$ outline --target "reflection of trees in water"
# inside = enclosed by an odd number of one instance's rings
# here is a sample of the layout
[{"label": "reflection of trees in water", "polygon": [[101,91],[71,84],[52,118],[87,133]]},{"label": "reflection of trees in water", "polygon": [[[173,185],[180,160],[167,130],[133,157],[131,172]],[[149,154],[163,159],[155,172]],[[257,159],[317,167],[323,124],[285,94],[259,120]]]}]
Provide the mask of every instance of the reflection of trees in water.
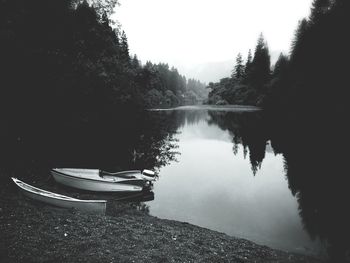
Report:
[{"label": "reflection of trees in water", "polygon": [[269,140],[275,154],[284,154],[284,164],[290,190],[296,196],[299,206],[299,211],[304,227],[312,238],[320,238],[327,245],[331,262],[346,262],[346,253],[350,253],[350,188],[348,176],[348,167],[347,155],[343,153],[347,148],[349,140],[348,138],[349,130],[345,125],[345,121],[334,116],[322,116],[318,121],[313,118],[305,118],[305,120],[289,121],[283,118],[279,119],[270,118],[261,113],[242,113],[210,112],[209,124],[215,124],[224,130],[228,130],[233,138],[233,152],[237,155],[238,145],[242,144],[245,155],[249,150],[249,156],[254,174],[260,167],[265,156],[266,146]]},{"label": "reflection of trees in water", "polygon": [[249,153],[249,157],[254,174],[259,168],[265,156],[267,142],[270,141],[275,154],[280,153],[284,156],[286,173],[290,190],[298,199],[300,215],[305,228],[311,237],[319,237],[327,242],[333,262],[345,261],[345,253],[350,249],[350,213],[349,203],[350,197],[348,173],[348,155],[344,153],[348,148],[349,129],[345,126],[346,118],[341,119],[334,116],[322,116],[316,121],[314,116],[303,121],[288,121],[284,119],[272,120],[268,118],[261,112],[247,113],[219,112],[209,112],[210,120],[206,111],[164,111],[120,116],[115,122],[94,127],[83,126],[74,128],[60,127],[50,133],[48,130],[28,133],[20,138],[9,140],[6,134],[1,134],[0,165],[4,174],[22,173],[33,174],[38,170],[47,177],[47,168],[59,166],[123,169],[159,168],[176,159],[178,145],[175,136],[178,129],[186,124],[191,125],[207,119],[209,124],[218,125],[221,129],[229,131],[232,136],[233,150],[237,154],[238,145],[242,145],[245,154]]},{"label": "reflection of trees in water", "polygon": [[183,125],[179,126],[182,127],[185,123],[188,125],[195,125],[202,121],[204,121],[207,117],[208,115],[206,111],[196,110],[187,110],[186,112],[184,111],[178,111],[177,116],[178,114],[178,118],[181,118]]},{"label": "reflection of trees in water", "polygon": [[177,143],[174,137],[178,125],[171,116],[151,115],[146,112],[128,113],[120,114],[111,120],[95,125],[84,124],[74,127],[62,127],[58,124],[55,130],[46,130],[44,135],[40,128],[31,127],[18,138],[11,138],[11,133],[7,136],[2,136],[0,142],[2,146],[0,151],[0,167],[7,170],[6,175],[21,174],[42,174],[47,177],[49,169],[53,167],[74,167],[97,168],[109,170],[140,169],[147,168],[151,169],[158,168],[174,160],[176,155]]},{"label": "reflection of trees in water", "polygon": [[176,150],[178,146],[176,138],[175,137],[178,125],[175,120],[170,116],[154,112],[153,113],[145,112],[138,116],[129,116],[128,119],[136,119],[138,124],[132,128],[134,129],[127,128],[122,137],[120,131],[114,133],[114,137],[118,138],[121,147],[117,147],[116,154],[115,156],[123,156],[123,158],[114,160],[115,165],[114,170],[119,169],[143,169],[145,168],[158,170],[161,167],[166,165],[173,161],[176,161],[176,155],[180,154]]},{"label": "reflection of trees in water", "polygon": [[348,173],[347,156],[344,152],[348,143],[348,129],[342,120],[336,116],[323,116],[320,121],[312,120],[312,125],[309,119],[304,121],[300,120],[296,123],[291,123],[283,122],[284,129],[279,129],[279,133],[275,133],[273,141],[274,145],[274,149],[278,149],[284,155],[289,186],[292,192],[298,199],[300,215],[305,228],[312,238],[318,237],[326,242],[332,262],[342,262],[346,261],[346,253],[350,253],[350,212],[349,203],[350,197]]},{"label": "reflection of trees in water", "polygon": [[249,157],[253,173],[255,175],[257,171],[261,166],[262,162],[265,157],[266,146],[268,139],[267,135],[266,128],[262,114],[256,112],[252,113],[216,112],[209,112],[210,117],[209,124],[215,124],[219,126],[222,130],[228,130],[232,136],[233,148],[234,154],[237,154],[239,145],[243,146],[244,157],[246,157],[248,150],[249,152]]},{"label": "reflection of trees in water", "polygon": [[176,161],[176,155],[181,154],[175,150],[178,149],[177,139],[173,137],[176,135],[178,125],[172,115],[156,112],[152,112],[146,116],[146,120],[137,144],[134,149],[137,155],[134,160],[137,167],[148,167],[152,169],[156,168],[156,169],[166,165],[173,161]]},{"label": "reflection of trees in water", "polygon": [[207,115],[207,113],[202,111],[183,111],[167,111],[151,112],[147,114],[144,122],[144,126],[140,137],[135,148],[137,158],[135,158],[135,165],[138,167],[144,167],[159,168],[168,164],[173,161],[176,161],[176,156],[180,154],[177,150],[178,148],[178,141],[175,137],[178,131],[178,129],[186,125],[193,125],[203,120]]},{"label": "reflection of trees in water", "polygon": [[25,174],[29,175],[38,174],[47,175],[50,168],[55,167],[72,167],[99,168],[109,170],[142,169],[157,169],[176,160],[178,144],[175,136],[178,129],[186,124],[197,124],[203,117],[203,113],[198,111],[189,112],[181,111],[163,111],[161,112],[127,112],[123,114],[119,114],[97,124],[82,123],[73,127],[57,125],[56,129],[45,130],[41,127],[29,127],[17,138],[13,138],[10,132],[1,135],[0,142],[2,146],[0,150],[0,167],[7,170],[6,174]]}]

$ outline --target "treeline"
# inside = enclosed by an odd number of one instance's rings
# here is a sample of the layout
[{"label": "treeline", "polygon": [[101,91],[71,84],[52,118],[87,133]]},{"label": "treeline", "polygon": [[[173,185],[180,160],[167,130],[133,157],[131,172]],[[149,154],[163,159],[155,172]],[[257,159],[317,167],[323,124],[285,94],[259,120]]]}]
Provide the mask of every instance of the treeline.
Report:
[{"label": "treeline", "polygon": [[162,64],[155,65],[149,62],[142,66],[136,56],[130,57],[126,34],[120,29],[113,29],[109,17],[117,3],[117,0],[85,1],[77,0],[31,0],[2,0],[0,4],[0,90],[1,118],[6,127],[19,131],[29,127],[60,125],[70,127],[86,123],[102,123],[112,120],[116,114],[125,114],[126,110],[134,110],[154,106],[176,106],[184,103],[193,95],[199,98],[202,94],[193,88],[192,80],[187,80],[174,69]]},{"label": "treeline", "polygon": [[270,65],[270,58],[268,46],[262,35],[260,36],[253,56],[249,53],[245,63],[239,53],[237,57],[235,67],[231,77],[223,79],[218,83],[209,83],[210,92],[208,101],[212,104],[249,104],[261,106],[270,109],[284,109],[289,111],[300,110],[312,111],[326,108],[344,112],[347,105],[347,85],[348,81],[347,74],[348,70],[344,62],[349,61],[349,25],[350,16],[349,1],[343,0],[315,0],[312,5],[310,16],[299,22],[289,56],[282,53],[272,69]]},{"label": "treeline", "polygon": [[145,103],[146,107],[172,107],[187,104],[195,104],[207,97],[206,85],[195,79],[188,79],[184,76],[179,74],[177,69],[173,67],[170,68],[168,64],[161,63],[157,64],[153,64],[149,61],[143,66],[139,66],[139,70],[137,78],[141,86],[144,86],[145,90]]},{"label": "treeline", "polygon": [[244,63],[241,53],[237,55],[235,67],[234,68],[231,77],[223,78],[217,83],[209,83],[208,88],[212,91],[210,91],[208,100],[209,104],[237,104],[260,105],[262,102],[266,93],[266,85],[270,77],[270,57],[267,44],[262,34],[260,34],[253,58],[250,49],[247,57],[247,61]]}]

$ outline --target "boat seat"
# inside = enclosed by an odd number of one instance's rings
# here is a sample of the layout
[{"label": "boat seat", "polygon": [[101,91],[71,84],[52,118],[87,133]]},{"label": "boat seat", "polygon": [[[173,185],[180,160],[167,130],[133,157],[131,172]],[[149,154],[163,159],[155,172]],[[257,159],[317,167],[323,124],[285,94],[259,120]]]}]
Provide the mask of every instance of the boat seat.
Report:
[{"label": "boat seat", "polygon": [[103,171],[100,171],[99,175],[103,178],[104,177],[117,177],[129,179],[135,178],[136,177],[130,174],[120,173],[111,173]]}]

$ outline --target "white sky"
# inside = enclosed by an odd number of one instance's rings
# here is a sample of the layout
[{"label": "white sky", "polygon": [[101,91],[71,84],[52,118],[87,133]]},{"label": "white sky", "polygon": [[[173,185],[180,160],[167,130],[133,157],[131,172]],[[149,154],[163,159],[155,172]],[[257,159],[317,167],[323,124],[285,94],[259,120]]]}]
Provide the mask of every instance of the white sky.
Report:
[{"label": "white sky", "polygon": [[242,53],[245,58],[250,47],[254,51],[258,36],[262,31],[267,41],[271,52],[289,51],[291,41],[299,20],[308,15],[312,0],[120,0],[121,5],[116,8],[115,16],[127,34],[131,54],[136,53],[143,63],[149,60],[153,62],[165,62],[180,68],[189,67],[210,62],[234,60],[238,52]]}]

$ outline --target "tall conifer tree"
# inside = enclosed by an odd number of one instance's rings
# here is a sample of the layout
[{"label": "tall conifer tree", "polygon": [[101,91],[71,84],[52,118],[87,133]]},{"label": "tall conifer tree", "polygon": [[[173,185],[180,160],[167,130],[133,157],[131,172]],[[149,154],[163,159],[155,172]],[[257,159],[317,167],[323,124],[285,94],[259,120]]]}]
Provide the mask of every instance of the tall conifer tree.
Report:
[{"label": "tall conifer tree", "polygon": [[120,38],[121,44],[120,42],[121,54],[121,58],[123,62],[130,62],[129,48],[126,34],[124,30],[123,30]]},{"label": "tall conifer tree", "polygon": [[236,63],[234,69],[232,73],[232,77],[238,81],[240,81],[244,76],[245,68],[243,64],[243,61],[241,53],[238,53],[237,57],[236,58]]},{"label": "tall conifer tree", "polygon": [[312,4],[310,18],[310,22],[313,23],[317,23],[317,22],[322,15],[324,15],[330,8],[331,3],[330,0],[314,0]]},{"label": "tall conifer tree", "polygon": [[258,40],[257,45],[255,51],[253,60],[251,64],[251,70],[249,78],[251,83],[255,89],[260,90],[261,90],[264,85],[269,81],[270,77],[270,59],[269,50],[266,42],[263,36],[263,34],[261,34]]}]

